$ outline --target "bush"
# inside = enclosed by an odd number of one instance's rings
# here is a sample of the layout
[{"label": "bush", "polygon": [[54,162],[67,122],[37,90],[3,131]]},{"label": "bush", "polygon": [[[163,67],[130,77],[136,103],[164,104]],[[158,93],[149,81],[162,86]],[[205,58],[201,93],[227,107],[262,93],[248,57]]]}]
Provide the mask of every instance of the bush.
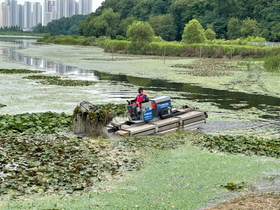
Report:
[{"label": "bush", "polygon": [[274,73],[278,73],[279,75],[280,71],[280,61],[279,56],[268,56],[270,57],[266,57],[264,61],[264,67],[266,71]]},{"label": "bush", "polygon": [[154,36],[153,38],[153,42],[160,42],[164,40],[159,36]]},{"label": "bush", "polygon": [[116,35],[116,40],[126,40],[126,37],[125,37],[121,35]]}]

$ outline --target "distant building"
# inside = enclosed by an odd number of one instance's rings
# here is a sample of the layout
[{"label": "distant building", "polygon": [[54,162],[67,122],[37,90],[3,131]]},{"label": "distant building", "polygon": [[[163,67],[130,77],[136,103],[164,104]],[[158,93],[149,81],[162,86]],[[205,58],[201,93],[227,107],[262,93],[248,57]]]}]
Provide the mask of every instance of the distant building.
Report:
[{"label": "distant building", "polygon": [[33,14],[31,8],[31,2],[25,2],[23,8],[23,19],[24,23],[23,25],[23,29],[28,30],[26,29],[31,29],[33,24],[33,17],[32,19]]},{"label": "distant building", "polygon": [[10,26],[10,10],[9,5],[5,4],[7,3],[3,3],[1,4],[0,5],[0,27],[6,27]]},{"label": "distant building", "polygon": [[10,7],[10,26],[19,26],[19,9],[18,7],[17,0],[6,0],[6,5],[7,3]]},{"label": "distant building", "polygon": [[39,24],[40,23],[42,23],[42,6],[39,2],[35,2],[34,4],[33,2],[33,22],[32,27],[33,27]]},{"label": "distant building", "polygon": [[5,0],[5,3],[0,4],[0,26],[19,26],[25,30],[29,30],[40,23],[45,26],[53,20],[58,19],[64,17],[70,17],[77,14],[81,14],[86,15],[92,12],[92,0],[44,0],[43,9],[41,3],[38,2],[32,3],[30,1],[26,0],[23,5],[17,3],[17,0]]},{"label": "distant building", "polygon": [[24,5],[18,5],[19,19],[19,27],[24,28],[24,15],[23,12],[24,14],[23,6]]},{"label": "distant building", "polygon": [[79,0],[79,14],[87,15],[88,14],[92,12],[92,0]]},{"label": "distant building", "polygon": [[66,17],[70,17],[79,13],[77,12],[79,11],[77,7],[80,4],[76,4],[76,1],[74,0],[57,0],[56,2],[57,6],[57,10],[58,18]]},{"label": "distant building", "polygon": [[56,5],[56,1],[45,0],[44,5],[44,24],[41,24],[45,26],[50,22],[55,19],[57,19]]}]

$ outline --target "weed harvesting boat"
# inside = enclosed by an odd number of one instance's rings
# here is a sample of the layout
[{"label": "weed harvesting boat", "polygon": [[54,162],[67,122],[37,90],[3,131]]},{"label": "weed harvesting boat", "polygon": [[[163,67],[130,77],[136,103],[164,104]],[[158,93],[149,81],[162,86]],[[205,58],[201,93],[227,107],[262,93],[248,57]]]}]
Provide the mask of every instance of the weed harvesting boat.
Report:
[{"label": "weed harvesting boat", "polygon": [[160,135],[172,132],[197,129],[205,123],[208,116],[206,112],[201,111],[196,107],[192,107],[185,105],[179,108],[172,108],[171,99],[169,96],[162,96],[151,99],[147,102],[142,103],[142,105],[137,112],[138,112],[138,116],[135,116],[133,104],[133,101],[126,106],[126,114],[129,120],[119,123],[115,123],[111,122],[108,126],[108,132],[112,132],[119,135],[124,136],[139,136],[156,135]]}]

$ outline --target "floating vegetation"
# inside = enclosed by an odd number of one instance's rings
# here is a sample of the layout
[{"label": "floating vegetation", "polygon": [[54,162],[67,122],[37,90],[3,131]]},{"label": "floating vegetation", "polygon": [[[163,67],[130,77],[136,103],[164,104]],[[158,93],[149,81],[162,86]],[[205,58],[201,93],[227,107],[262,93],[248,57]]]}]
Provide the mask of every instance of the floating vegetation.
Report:
[{"label": "floating vegetation", "polygon": [[[126,113],[125,104],[117,104],[109,103],[105,104],[99,104],[90,106],[88,112],[90,119],[91,122],[98,122],[102,124],[106,125],[111,122],[112,118],[116,116],[120,116],[121,117],[125,116]],[[82,113],[83,112],[81,107],[79,106],[78,106],[74,109],[73,114],[73,116],[76,116]]]},{"label": "floating vegetation", "polygon": [[228,76],[232,73],[230,73],[231,69],[228,63],[229,62],[228,60],[216,59],[210,59],[202,58],[204,59],[199,59],[194,62],[193,67],[194,65],[193,71],[187,73],[193,76],[210,77]]},{"label": "floating vegetation", "polygon": [[73,191],[82,190],[93,185],[97,182],[108,179],[107,177],[117,175],[122,170],[139,170],[139,163],[135,158],[131,159],[128,151],[120,148],[112,148],[106,144],[96,143],[89,140],[82,140],[54,134],[52,135],[41,135],[0,136],[0,162],[0,177],[1,181],[0,186],[0,194],[5,194],[13,192],[19,195],[31,193],[72,193]]},{"label": "floating vegetation", "polygon": [[15,115],[0,115],[0,135],[6,135],[19,134],[23,133],[25,134],[46,133],[52,133],[64,130],[68,130],[71,124],[72,116],[64,113],[60,114],[51,112],[47,112],[43,113],[27,113]]},{"label": "floating vegetation", "polygon": [[32,73],[41,73],[45,71],[32,70],[22,69],[0,69],[0,74],[24,74],[29,73],[27,74]]},{"label": "floating vegetation", "polygon": [[273,157],[278,158],[280,157],[280,138],[270,139],[257,138],[252,136],[232,136],[228,135],[212,136],[208,135],[206,136],[192,141],[193,145],[199,146],[213,152],[218,151],[233,154],[241,153],[247,155],[253,155]]},{"label": "floating vegetation", "polygon": [[75,108],[73,114],[73,121],[72,130],[76,133],[83,133],[88,136],[95,137],[106,137],[107,135],[107,126],[117,115],[122,116],[125,114],[125,105],[117,105],[110,103],[111,104],[99,105],[94,105],[88,102],[84,101],[79,104],[80,105]]},{"label": "floating vegetation", "polygon": [[192,65],[178,64],[172,65],[171,67],[188,69],[193,71],[178,72],[181,74],[186,73],[184,74],[189,74],[193,76],[210,77],[226,76],[230,75],[230,72],[231,68],[229,65],[227,60],[216,59],[212,59],[202,58],[204,59],[199,59],[195,61],[194,62]]},{"label": "floating vegetation", "polygon": [[149,148],[164,149],[174,149],[181,145],[186,144],[190,135],[192,135],[192,137],[196,136],[200,136],[204,135],[200,132],[194,131],[191,131],[187,132],[176,132],[169,134],[165,135],[163,139],[162,136],[157,136],[133,137],[129,137],[125,138],[125,141],[121,142],[126,146],[131,146],[141,148],[145,147]]},{"label": "floating vegetation", "polygon": [[24,79],[28,79],[39,80],[40,85],[41,84],[48,85],[52,85],[69,86],[87,86],[95,84],[97,82],[92,81],[76,80],[71,80],[62,78],[59,76],[55,76],[37,75],[32,75],[28,76],[22,78]]},{"label": "floating vegetation", "polygon": [[220,185],[223,187],[229,190],[230,191],[238,191],[242,190],[245,186],[245,183],[243,182],[239,183],[235,183],[232,182],[228,183],[225,185]]},{"label": "floating vegetation", "polygon": [[180,68],[193,69],[194,67],[194,66],[183,64],[177,64],[170,66],[176,68]]}]

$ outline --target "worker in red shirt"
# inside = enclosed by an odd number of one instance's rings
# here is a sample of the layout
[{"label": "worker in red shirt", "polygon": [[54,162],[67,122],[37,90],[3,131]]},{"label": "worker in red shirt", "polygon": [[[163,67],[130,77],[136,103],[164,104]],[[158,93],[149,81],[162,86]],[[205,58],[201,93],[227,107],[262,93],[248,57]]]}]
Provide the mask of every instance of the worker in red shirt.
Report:
[{"label": "worker in red shirt", "polygon": [[[138,108],[142,107],[142,103],[144,102],[148,102],[149,100],[148,96],[145,93],[144,95],[144,91],[142,87],[141,86],[138,90],[138,94],[135,98],[133,105],[133,113],[136,118],[139,116],[139,111],[140,109]],[[129,103],[132,101],[128,101]]]},{"label": "worker in red shirt", "polygon": [[147,95],[143,93],[143,89],[141,86],[138,90],[138,94],[139,93],[136,97],[135,99],[135,103],[133,105],[135,106],[142,107],[142,104],[141,103],[149,101],[149,99]]}]

